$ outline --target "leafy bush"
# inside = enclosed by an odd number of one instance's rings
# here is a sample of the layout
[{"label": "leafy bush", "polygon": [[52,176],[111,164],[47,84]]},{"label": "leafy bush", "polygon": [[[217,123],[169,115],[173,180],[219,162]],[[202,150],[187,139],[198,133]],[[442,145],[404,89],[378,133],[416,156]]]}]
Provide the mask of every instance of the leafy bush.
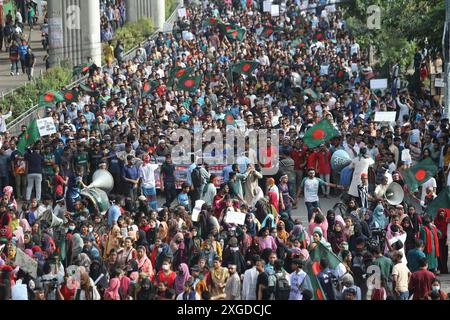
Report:
[{"label": "leafy bush", "polygon": [[178,3],[177,0],[165,0],[165,11],[166,21],[169,18],[175,9]]},{"label": "leafy bush", "polygon": [[132,23],[127,23],[121,28],[117,30],[113,40],[113,46],[120,40],[124,46],[125,52],[131,49],[138,44],[142,42],[152,34],[153,30],[153,24],[151,18],[142,18],[136,22]]},{"label": "leafy bush", "polygon": [[1,109],[7,111],[11,105],[13,108],[13,117],[7,120],[11,120],[19,116],[30,109],[30,108],[38,103],[40,95],[45,92],[51,90],[59,90],[61,87],[69,84],[72,77],[72,69],[63,67],[55,67],[49,69],[43,76],[38,78],[34,81],[27,84],[19,88],[12,94],[5,96],[3,100],[0,103]]}]

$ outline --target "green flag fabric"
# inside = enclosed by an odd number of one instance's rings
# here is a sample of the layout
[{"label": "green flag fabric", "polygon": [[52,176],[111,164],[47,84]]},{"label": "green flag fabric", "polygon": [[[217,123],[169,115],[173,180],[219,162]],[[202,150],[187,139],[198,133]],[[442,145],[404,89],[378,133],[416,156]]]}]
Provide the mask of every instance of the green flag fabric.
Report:
[{"label": "green flag fabric", "polygon": [[177,85],[178,90],[182,90],[192,92],[197,90],[200,84],[201,80],[201,76],[188,76],[181,78]]},{"label": "green flag fabric", "polygon": [[236,125],[235,120],[232,114],[228,111],[229,112],[226,112],[224,120],[225,121],[225,125],[227,126],[231,126],[235,127]]},{"label": "green flag fabric", "polygon": [[98,90],[94,90],[88,86],[82,83],[79,86],[82,91],[83,91],[90,96],[95,97],[96,97],[100,96],[100,92]]},{"label": "green flag fabric", "polygon": [[78,102],[78,97],[79,95],[77,91],[75,90],[68,90],[63,93],[64,99],[67,103]]},{"label": "green flag fabric", "polygon": [[314,148],[327,141],[339,135],[339,131],[330,123],[328,119],[324,119],[319,122],[307,130],[303,138],[304,143],[310,148]]},{"label": "green flag fabric", "polygon": [[40,96],[39,103],[40,106],[49,106],[54,105],[58,102],[62,102],[66,100],[65,99],[63,93],[60,91],[55,91],[51,90],[53,91],[48,91],[44,93],[44,94]]},{"label": "green flag fabric", "polygon": [[19,140],[17,144],[17,149],[21,155],[23,155],[27,147],[33,144],[37,141],[39,140],[40,136],[37,124],[37,120],[36,119],[31,122],[31,123],[25,132],[20,135]]},{"label": "green flag fabric", "polygon": [[336,73],[336,82],[341,83],[347,80],[349,77],[348,73],[346,72],[344,68],[339,68]]},{"label": "green flag fabric", "polygon": [[274,34],[277,30],[273,27],[269,26],[264,26],[262,31],[260,35],[260,37],[265,38],[267,38]]},{"label": "green flag fabric", "polygon": [[169,80],[167,84],[169,86],[173,86],[175,82],[176,78],[179,82],[180,81],[184,78],[190,76],[194,70],[194,68],[193,67],[183,68],[176,66],[171,69],[169,73]]},{"label": "green flag fabric", "polygon": [[204,25],[209,26],[216,26],[220,23],[221,23],[220,19],[219,19],[215,17],[211,17],[207,19],[204,23]]},{"label": "green flag fabric", "polygon": [[310,279],[313,291],[313,300],[326,300],[326,296],[324,291],[323,290],[317,277],[320,272],[320,263],[316,261],[312,261],[307,264],[307,265],[304,271],[306,272]]},{"label": "green flag fabric", "polygon": [[74,67],[73,71],[73,75],[76,76],[81,74],[84,75],[88,73],[90,68],[93,64],[91,63],[85,63],[78,65]]},{"label": "green flag fabric", "polygon": [[157,81],[153,81],[151,80],[146,82],[145,82],[143,86],[143,94],[142,92],[143,97],[146,97],[150,95],[155,89],[158,85],[159,84]]},{"label": "green flag fabric", "polygon": [[325,258],[329,260],[330,265],[329,265],[331,269],[335,269],[342,261],[337,255],[326,247],[323,243],[319,242],[316,248],[311,251],[310,254],[310,259],[315,262],[320,262],[320,259]]},{"label": "green flag fabric", "polygon": [[234,41],[241,41],[244,39],[246,32],[247,31],[243,28],[237,28],[233,27],[228,30],[227,31],[226,35],[229,40]]},{"label": "green flag fabric", "polygon": [[426,213],[431,215],[433,219],[434,219],[439,209],[444,208],[450,208],[450,187],[448,186],[442,190],[438,195],[431,203],[431,204],[427,206],[426,210]]},{"label": "green flag fabric", "polygon": [[410,192],[414,192],[418,191],[418,187],[420,186],[437,174],[438,168],[434,162],[431,158],[427,158],[419,163],[404,171],[403,175],[407,186]]},{"label": "green flag fabric", "polygon": [[259,62],[255,61],[240,61],[232,66],[231,68],[232,72],[233,72],[246,75],[248,76],[249,75],[259,66]]}]

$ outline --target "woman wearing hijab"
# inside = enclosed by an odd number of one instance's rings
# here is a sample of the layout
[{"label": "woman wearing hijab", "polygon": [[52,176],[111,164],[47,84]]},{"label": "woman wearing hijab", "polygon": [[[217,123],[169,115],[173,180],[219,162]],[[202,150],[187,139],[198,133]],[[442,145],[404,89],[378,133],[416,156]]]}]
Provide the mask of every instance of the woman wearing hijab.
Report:
[{"label": "woman wearing hijab", "polygon": [[435,271],[438,266],[438,259],[440,255],[439,240],[439,234],[440,232],[435,225],[432,224],[431,218],[428,214],[423,217],[423,224],[420,229],[419,234],[420,239],[424,242],[425,247],[424,252],[426,255],[428,262],[428,269],[431,271]]},{"label": "woman wearing hijab", "polygon": [[321,243],[328,249],[331,251],[331,245],[326,240],[323,236],[323,232],[321,228],[319,227],[315,227],[317,228],[314,228],[312,235],[311,243],[309,249],[310,255],[312,251],[315,250],[318,244]]},{"label": "woman wearing hijab", "polygon": [[104,257],[105,259],[108,257],[111,250],[114,249],[118,250],[120,248],[120,244],[121,232],[120,228],[118,225],[114,225],[108,234],[104,253]]},{"label": "woman wearing hijab", "polygon": [[139,289],[136,295],[136,300],[153,300],[154,296],[154,287],[151,281],[147,278],[143,278]]},{"label": "woman wearing hijab", "polygon": [[439,209],[435,218],[434,223],[436,227],[440,232],[439,241],[439,249],[440,249],[438,262],[439,268],[441,274],[448,274],[448,265],[447,267],[448,259],[448,233],[450,218],[450,209],[441,208]]},{"label": "woman wearing hijab", "polygon": [[151,262],[146,253],[147,252],[145,247],[143,246],[138,246],[137,249],[137,256],[136,260],[138,265],[138,268],[139,272],[143,272],[144,273],[148,276],[151,281],[153,281],[154,275],[153,267],[152,266]]},{"label": "woman wearing hijab", "polygon": [[253,237],[254,236],[258,233],[258,226],[256,221],[255,221],[256,219],[253,213],[248,213],[246,216],[245,225],[247,228],[247,234],[248,234]]},{"label": "woman wearing hijab", "polygon": [[301,223],[299,222],[300,223],[296,223],[291,233],[291,236],[298,240],[301,244],[301,246],[304,250],[305,249],[308,247],[310,240],[310,238],[307,232]]},{"label": "woman wearing hijab", "polygon": [[347,241],[346,234],[345,236],[344,229],[344,225],[343,221],[339,220],[335,220],[332,230],[329,231],[328,236],[328,240],[331,244],[332,250],[335,254],[338,254],[340,250],[339,246],[342,242]]},{"label": "woman wearing hijab", "polygon": [[75,295],[74,300],[100,300],[100,296],[94,283],[87,272],[81,272],[80,275],[80,288],[76,291]]},{"label": "woman wearing hijab", "polygon": [[117,278],[112,278],[110,281],[108,289],[105,291],[104,296],[104,300],[121,300],[119,292],[120,284],[120,280]]},{"label": "woman wearing hijab", "polygon": [[133,241],[131,237],[127,237],[124,242],[124,247],[120,249],[119,250],[119,254],[118,259],[121,265],[126,265],[129,260],[137,258],[137,253],[135,249],[133,247]]},{"label": "woman wearing hijab", "polygon": [[174,286],[175,292],[177,295],[183,292],[184,290],[184,286],[185,282],[189,279],[190,275],[189,271],[189,267],[185,263],[181,263],[179,267],[178,268],[177,275],[175,279]]},{"label": "woman wearing hijab", "polygon": [[414,227],[409,216],[405,215],[404,215],[401,220],[401,225],[407,236],[404,245],[405,250],[405,254],[407,255],[409,251],[415,249],[416,245],[415,244],[416,239],[415,234]]},{"label": "woman wearing hijab", "polygon": [[[258,184],[258,180],[263,178],[263,175],[259,172],[255,170],[251,170],[246,178],[243,186],[244,188],[244,199],[246,203],[250,205],[258,200],[259,191],[261,191],[259,186]],[[253,164],[249,164],[248,166],[253,168]]]}]

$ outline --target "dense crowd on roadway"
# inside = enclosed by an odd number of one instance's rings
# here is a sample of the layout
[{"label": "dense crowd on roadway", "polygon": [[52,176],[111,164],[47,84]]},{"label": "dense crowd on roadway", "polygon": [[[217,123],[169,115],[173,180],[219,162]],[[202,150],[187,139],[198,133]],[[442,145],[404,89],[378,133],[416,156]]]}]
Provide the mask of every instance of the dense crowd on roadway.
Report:
[{"label": "dense crowd on roadway", "polygon": [[[56,103],[46,109],[47,116],[53,118],[57,133],[41,137],[22,152],[18,147],[32,135],[30,126],[22,126],[23,136],[10,136],[5,127],[6,109],[0,116],[3,145],[0,149],[0,221],[1,267],[0,299],[59,300],[377,300],[447,300],[447,294],[440,287],[439,274],[448,274],[448,206],[431,210],[450,184],[449,124],[441,106],[423,91],[411,92],[398,86],[399,70],[395,66],[386,89],[371,90],[369,81],[377,76],[368,63],[367,55],[348,31],[341,7],[320,0],[314,8],[308,7],[316,1],[281,1],[279,14],[264,11],[263,1],[213,1],[186,4],[186,16],[177,20],[172,33],[160,33],[144,45],[131,59],[125,60],[116,49],[117,66],[111,58],[103,69],[92,64],[85,85],[75,88],[77,101]],[[199,157],[193,154],[190,163],[177,164],[176,147],[183,141],[172,137],[178,128],[194,132],[210,129],[225,135],[230,130],[243,136],[246,148],[232,163],[221,164],[196,163]],[[203,139],[203,158],[236,151],[227,141],[221,149],[211,140]],[[251,132],[266,129],[277,130],[276,136],[266,139],[264,148],[249,148]],[[110,179],[115,182],[106,199],[85,197],[82,193]],[[420,183],[416,191],[406,180],[411,170],[425,164],[438,170],[414,175]],[[396,112],[394,121],[375,122],[376,112]],[[335,208],[325,211],[320,208],[325,197],[335,199]],[[416,68],[425,57],[418,50]],[[345,168],[333,162],[340,154]],[[113,18],[113,29],[124,21]],[[340,134],[324,138],[333,130]],[[330,127],[316,131],[324,123]],[[276,165],[275,173],[265,173]]]}]

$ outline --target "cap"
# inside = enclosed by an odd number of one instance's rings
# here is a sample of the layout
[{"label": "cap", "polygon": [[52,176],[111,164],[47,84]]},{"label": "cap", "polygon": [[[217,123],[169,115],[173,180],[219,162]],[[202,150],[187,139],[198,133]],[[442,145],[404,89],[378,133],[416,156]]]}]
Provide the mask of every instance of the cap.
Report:
[{"label": "cap", "polygon": [[362,173],[361,176],[361,178],[368,178],[368,174],[366,173]]}]

